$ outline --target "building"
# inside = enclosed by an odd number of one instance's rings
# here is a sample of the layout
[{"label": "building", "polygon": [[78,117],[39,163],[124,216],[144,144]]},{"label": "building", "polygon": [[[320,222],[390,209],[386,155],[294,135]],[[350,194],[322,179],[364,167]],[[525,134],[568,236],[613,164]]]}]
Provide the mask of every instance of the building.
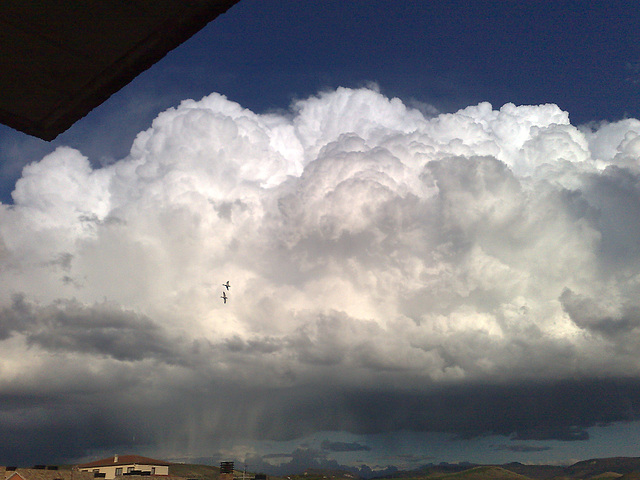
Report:
[{"label": "building", "polygon": [[163,461],[137,455],[115,455],[115,456],[79,465],[76,466],[80,472],[92,472],[94,477],[103,478],[107,480],[114,479],[118,477],[130,475],[161,476],[168,476],[170,462]]},{"label": "building", "polygon": [[90,473],[79,472],[71,469],[61,469],[59,470],[55,467],[47,467],[41,466],[37,468],[20,468],[2,467],[0,470],[3,475],[0,476],[1,480],[93,480],[93,475]]}]

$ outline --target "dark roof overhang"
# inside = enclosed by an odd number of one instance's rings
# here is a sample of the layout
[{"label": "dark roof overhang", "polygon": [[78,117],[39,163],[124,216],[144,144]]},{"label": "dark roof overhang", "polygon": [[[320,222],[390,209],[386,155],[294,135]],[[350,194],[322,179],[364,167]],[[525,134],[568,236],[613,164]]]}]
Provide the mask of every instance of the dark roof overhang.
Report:
[{"label": "dark roof overhang", "polygon": [[124,1],[106,0],[85,0],[81,2],[70,2],[62,0],[2,0],[0,6],[0,123],[45,140],[52,140],[128,83],[240,0],[130,0]]}]

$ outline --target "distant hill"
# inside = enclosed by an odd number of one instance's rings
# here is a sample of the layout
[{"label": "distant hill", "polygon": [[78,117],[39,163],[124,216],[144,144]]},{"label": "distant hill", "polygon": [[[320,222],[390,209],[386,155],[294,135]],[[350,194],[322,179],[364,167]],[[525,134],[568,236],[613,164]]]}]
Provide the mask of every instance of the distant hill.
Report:
[{"label": "distant hill", "polygon": [[392,473],[394,474],[373,477],[377,479],[395,480],[400,479],[404,480],[413,479],[436,478],[448,474],[460,472],[471,469],[471,468],[481,466],[481,465],[467,463],[457,464],[441,463],[439,464],[430,464],[424,465],[415,470],[409,471],[399,471]]},{"label": "distant hill", "polygon": [[382,477],[387,480],[519,480],[640,480],[640,457],[612,457],[582,461],[569,466],[535,465],[526,465],[519,463],[512,463],[501,465],[467,466],[444,464],[446,465],[427,465],[412,471],[399,472],[391,476]]},{"label": "distant hill", "polygon": [[204,480],[216,480],[219,476],[219,468],[208,465],[174,463],[169,465],[169,474],[173,476],[178,476],[191,479]]},{"label": "distant hill", "polygon": [[517,462],[502,465],[502,467],[510,471],[523,475],[532,479],[539,479],[544,480],[548,479],[559,478],[567,475],[567,467],[563,466],[547,465],[527,465]]},{"label": "distant hill", "polygon": [[566,468],[566,470],[569,476],[573,478],[589,478],[609,472],[619,473],[624,475],[636,472],[640,472],[640,458],[636,457],[609,457],[611,458],[592,459],[578,462]]},{"label": "distant hill", "polygon": [[591,479],[589,480],[616,480],[625,475],[621,475],[623,474],[612,472],[605,472],[605,473],[591,477]]},{"label": "distant hill", "polygon": [[634,472],[632,473],[623,475],[621,478],[620,476],[618,480],[640,480],[640,472]]},{"label": "distant hill", "polygon": [[485,480],[489,479],[496,480],[528,480],[528,477],[510,471],[498,466],[480,466],[468,469],[461,472],[453,473],[435,477],[429,477],[435,480]]},{"label": "distant hill", "polygon": [[[535,465],[527,465],[515,462],[502,465],[451,464],[425,465],[415,470],[398,472],[391,475],[375,477],[369,480],[640,480],[640,457],[612,457],[581,461],[569,466]],[[302,472],[284,477],[269,475],[268,480],[363,480],[357,475],[349,471],[324,469],[308,469]],[[208,465],[186,464],[172,464],[169,471],[170,475],[199,480],[218,480],[219,468]],[[255,474],[247,472],[246,476],[247,480],[253,479]],[[241,480],[241,476],[236,476],[236,480]]]},{"label": "distant hill", "polygon": [[[179,463],[172,463],[169,467],[169,474],[173,476],[177,476],[195,480],[217,480],[220,475],[220,469],[211,465]],[[256,474],[252,472],[246,472],[246,480],[253,480]],[[242,480],[242,473],[237,471],[234,477],[238,480]],[[281,477],[269,475],[268,480],[282,480]],[[306,480],[311,480],[310,477],[305,477]]]},{"label": "distant hill", "polygon": [[[353,473],[341,470],[319,469],[308,469],[300,474],[286,476],[287,480],[356,480],[360,480],[359,476]],[[276,477],[269,476],[269,479],[273,480]]]}]

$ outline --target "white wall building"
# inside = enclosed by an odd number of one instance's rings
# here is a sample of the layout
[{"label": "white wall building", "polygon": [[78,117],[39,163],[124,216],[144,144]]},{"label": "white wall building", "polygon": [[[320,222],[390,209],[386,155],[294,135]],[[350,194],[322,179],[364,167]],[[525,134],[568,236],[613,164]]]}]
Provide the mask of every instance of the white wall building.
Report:
[{"label": "white wall building", "polygon": [[96,477],[109,480],[128,475],[145,475],[164,476],[169,474],[169,468],[170,462],[163,461],[137,455],[115,455],[115,456],[79,465],[76,467],[83,472],[93,472]]}]

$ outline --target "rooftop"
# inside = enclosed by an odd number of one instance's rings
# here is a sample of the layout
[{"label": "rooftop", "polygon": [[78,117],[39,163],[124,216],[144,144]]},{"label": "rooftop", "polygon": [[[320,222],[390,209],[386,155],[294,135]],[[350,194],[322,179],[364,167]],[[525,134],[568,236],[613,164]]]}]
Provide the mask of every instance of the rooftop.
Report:
[{"label": "rooftop", "polygon": [[18,468],[14,471],[7,470],[5,475],[1,478],[8,480],[12,478],[16,480],[20,478],[24,480],[94,480],[92,474],[88,473],[73,471],[69,469],[52,470],[48,469],[24,468]]}]

